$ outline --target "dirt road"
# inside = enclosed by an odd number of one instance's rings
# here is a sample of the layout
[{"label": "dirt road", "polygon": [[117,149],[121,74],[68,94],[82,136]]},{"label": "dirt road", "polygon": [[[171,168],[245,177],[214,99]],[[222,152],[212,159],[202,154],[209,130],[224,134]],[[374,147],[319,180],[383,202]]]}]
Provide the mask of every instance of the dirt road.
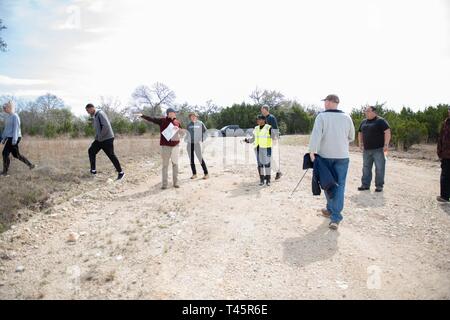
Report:
[{"label": "dirt road", "polygon": [[[91,188],[78,196],[55,206],[50,212],[40,214],[0,235],[0,299],[99,299],[103,298],[152,299],[390,299],[402,298],[450,299],[450,206],[440,205],[435,201],[439,186],[439,168],[437,162],[388,159],[385,193],[358,192],[362,162],[361,154],[352,152],[343,222],[337,232],[329,230],[326,219],[318,216],[318,210],[324,206],[324,197],[313,197],[310,190],[311,173],[307,175],[295,196],[289,200],[290,192],[300,177],[301,160],[306,146],[283,145],[281,151],[283,178],[269,187],[259,187],[253,155],[249,147],[230,137],[225,148],[216,137],[206,147],[205,157],[211,173],[211,180],[191,180],[186,152],[181,153],[181,189],[160,190],[160,166],[158,157],[126,166],[126,180],[118,183],[101,174]],[[72,242],[67,241],[71,232],[75,233]]]}]

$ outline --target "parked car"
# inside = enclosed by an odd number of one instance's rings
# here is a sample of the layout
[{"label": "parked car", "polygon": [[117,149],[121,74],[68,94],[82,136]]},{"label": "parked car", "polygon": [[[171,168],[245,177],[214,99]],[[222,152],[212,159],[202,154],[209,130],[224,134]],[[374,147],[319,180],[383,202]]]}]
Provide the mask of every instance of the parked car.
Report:
[{"label": "parked car", "polygon": [[245,137],[246,135],[246,130],[239,127],[239,125],[229,125],[225,126],[221,129],[220,130],[222,137]]}]

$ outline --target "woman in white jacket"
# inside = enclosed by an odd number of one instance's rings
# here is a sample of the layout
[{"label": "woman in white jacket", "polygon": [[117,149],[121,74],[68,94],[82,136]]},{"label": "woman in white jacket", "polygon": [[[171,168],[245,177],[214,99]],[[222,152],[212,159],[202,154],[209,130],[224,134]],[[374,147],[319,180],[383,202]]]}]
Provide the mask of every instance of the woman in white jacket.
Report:
[{"label": "woman in white jacket", "polygon": [[19,152],[19,144],[21,140],[20,118],[15,112],[14,104],[11,100],[3,105],[3,111],[8,114],[5,120],[5,126],[2,135],[2,142],[5,146],[2,153],[3,159],[3,168],[2,175],[5,176],[7,175],[10,164],[10,159],[9,155],[12,154],[16,158],[24,163],[32,170],[35,166]]}]

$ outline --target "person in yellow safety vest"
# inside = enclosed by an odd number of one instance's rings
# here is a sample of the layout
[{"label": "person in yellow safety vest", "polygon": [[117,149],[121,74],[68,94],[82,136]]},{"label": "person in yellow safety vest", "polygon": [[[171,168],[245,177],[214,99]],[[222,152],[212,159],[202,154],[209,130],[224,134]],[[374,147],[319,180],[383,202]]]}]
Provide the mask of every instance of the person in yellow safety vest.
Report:
[{"label": "person in yellow safety vest", "polygon": [[270,186],[271,174],[271,167],[272,145],[271,126],[268,124],[266,124],[266,117],[263,115],[257,115],[257,125],[253,131],[253,136],[244,140],[247,143],[254,143],[255,150],[258,166],[258,170],[260,178],[260,186],[262,186],[266,183],[267,186]]}]

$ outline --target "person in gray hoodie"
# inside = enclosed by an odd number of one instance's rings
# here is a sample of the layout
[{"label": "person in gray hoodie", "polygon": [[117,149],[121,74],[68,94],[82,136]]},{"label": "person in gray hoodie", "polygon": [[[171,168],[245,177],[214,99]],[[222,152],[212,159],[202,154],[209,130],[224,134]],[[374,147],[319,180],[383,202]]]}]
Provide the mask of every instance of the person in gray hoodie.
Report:
[{"label": "person in gray hoodie", "polygon": [[187,152],[190,160],[190,164],[192,172],[192,176],[191,179],[196,179],[197,175],[196,166],[194,160],[196,156],[200,163],[204,174],[203,179],[208,179],[209,177],[208,170],[202,154],[202,148],[201,143],[206,139],[207,135],[207,129],[203,122],[198,119],[198,114],[192,111],[189,115],[190,122],[187,127],[187,133],[185,140],[187,143]]},{"label": "person in gray hoodie", "polygon": [[19,116],[15,112],[14,108],[14,104],[11,100],[3,105],[3,111],[8,114],[5,120],[5,126],[3,132],[1,136],[1,141],[5,146],[2,153],[3,159],[3,168],[2,175],[7,176],[10,164],[10,159],[9,155],[12,154],[16,158],[27,165],[31,169],[35,168],[35,165],[30,162],[27,158],[22,155],[19,150],[19,144],[21,140],[22,134],[21,136],[20,120]]},{"label": "person in gray hoodie", "polygon": [[95,119],[93,123],[95,130],[95,139],[88,151],[90,162],[91,169],[90,170],[91,174],[95,175],[97,173],[96,168],[96,156],[99,151],[103,150],[109,159],[110,159],[118,173],[118,177],[117,180],[121,180],[124,176],[121,166],[117,157],[114,152],[114,134],[109,120],[106,114],[102,110],[97,110],[93,104],[87,104],[86,109],[87,113]]}]

